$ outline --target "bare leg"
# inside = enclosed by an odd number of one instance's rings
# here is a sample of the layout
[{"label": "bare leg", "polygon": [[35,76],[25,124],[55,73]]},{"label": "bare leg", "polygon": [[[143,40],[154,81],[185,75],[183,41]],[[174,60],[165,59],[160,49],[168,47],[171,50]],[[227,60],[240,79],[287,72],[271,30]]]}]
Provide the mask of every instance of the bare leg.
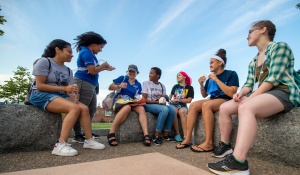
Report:
[{"label": "bare leg", "polygon": [[275,96],[268,94],[262,94],[257,96],[250,99],[244,103],[239,106],[238,111],[239,120],[238,133],[235,148],[233,154],[235,158],[242,161],[246,159],[246,156],[250,148],[254,141],[256,135],[257,129],[257,123],[256,118],[264,118],[280,112],[284,110],[284,106]]},{"label": "bare leg", "polygon": [[182,129],[183,131],[184,137],[186,137],[186,131],[187,133],[186,129],[187,125],[186,127],[187,123],[187,113],[186,108],[180,108],[178,112],[179,115],[181,120]]},{"label": "bare leg", "polygon": [[131,110],[131,106],[130,105],[126,105],[119,110],[121,111],[118,111],[113,122],[113,124],[109,132],[110,133],[115,133],[117,128],[127,117]]},{"label": "bare leg", "polygon": [[203,103],[202,108],[202,114],[204,125],[206,137],[204,142],[197,146],[193,146],[193,149],[200,150],[198,151],[208,150],[212,150],[213,148],[213,143],[212,138],[213,140],[214,122],[214,112],[218,111],[221,104],[225,102],[227,100],[221,99],[213,99],[215,100],[206,101]]},{"label": "bare leg", "polygon": [[132,107],[133,111],[137,112],[139,116],[139,121],[144,134],[144,135],[148,135],[148,127],[147,123],[148,123],[146,114],[145,110],[143,106],[134,106],[136,107]]},{"label": "bare leg", "polygon": [[[189,107],[187,120],[186,131],[186,137],[182,142],[182,144],[190,144],[192,141],[192,132],[194,128],[198,114],[198,113],[202,111],[202,106],[205,101],[209,101],[207,100],[200,100],[192,103],[191,104]],[[178,147],[180,147],[179,143],[177,146]]]},{"label": "bare leg", "polygon": [[46,110],[50,112],[57,113],[66,113],[66,115],[64,121],[62,125],[62,128],[60,136],[60,140],[67,141],[71,131],[77,119],[81,112],[81,110],[80,106],[65,99],[60,97],[53,99],[48,105],[47,104]]},{"label": "bare leg", "polygon": [[176,112],[176,113],[173,124],[173,128],[175,132],[175,134],[178,134],[179,133],[178,118],[178,108],[177,108],[173,106]]},{"label": "bare leg", "polygon": [[224,142],[229,143],[230,134],[232,130],[232,119],[231,115],[236,114],[237,114],[238,108],[238,104],[242,101],[246,99],[248,97],[243,97],[240,102],[236,102],[233,100],[228,101],[222,104],[219,109],[219,124],[221,136],[221,141]]}]

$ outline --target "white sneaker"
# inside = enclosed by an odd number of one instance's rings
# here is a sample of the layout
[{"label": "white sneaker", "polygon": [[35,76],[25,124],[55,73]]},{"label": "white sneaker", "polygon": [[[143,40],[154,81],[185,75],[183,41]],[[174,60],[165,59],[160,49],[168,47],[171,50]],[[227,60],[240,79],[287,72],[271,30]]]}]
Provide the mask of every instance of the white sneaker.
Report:
[{"label": "white sneaker", "polygon": [[70,147],[70,144],[62,143],[56,143],[52,152],[52,154],[62,156],[73,156],[78,155],[77,149],[76,151],[74,148]]},{"label": "white sneaker", "polygon": [[83,148],[98,149],[104,149],[105,147],[105,145],[98,142],[93,138],[92,138],[88,140],[85,140],[84,143]]}]

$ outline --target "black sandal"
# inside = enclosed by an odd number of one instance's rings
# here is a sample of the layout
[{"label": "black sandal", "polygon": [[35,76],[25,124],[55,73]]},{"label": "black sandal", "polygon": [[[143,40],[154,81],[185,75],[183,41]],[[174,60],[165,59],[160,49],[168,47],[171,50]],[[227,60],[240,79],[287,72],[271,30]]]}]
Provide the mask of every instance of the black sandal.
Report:
[{"label": "black sandal", "polygon": [[[143,135],[143,144],[146,146],[150,146],[151,144],[150,136],[149,135],[145,135],[144,137]],[[149,143],[147,142],[145,141],[149,141]]]},{"label": "black sandal", "polygon": [[115,134],[116,133],[109,133],[107,136],[108,142],[110,146],[117,146],[118,144],[119,143],[113,144],[113,142],[117,142],[117,140]]}]

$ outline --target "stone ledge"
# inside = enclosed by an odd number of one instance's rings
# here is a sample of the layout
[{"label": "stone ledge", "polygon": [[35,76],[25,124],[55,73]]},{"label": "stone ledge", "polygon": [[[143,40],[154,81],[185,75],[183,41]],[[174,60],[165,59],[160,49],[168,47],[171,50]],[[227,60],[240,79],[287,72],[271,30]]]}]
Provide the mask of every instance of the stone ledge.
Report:
[{"label": "stone ledge", "polygon": [[[300,108],[295,108],[287,113],[282,113],[263,119],[258,119],[258,128],[257,135],[255,141],[250,150],[249,155],[255,157],[260,158],[264,160],[279,162],[286,164],[290,166],[300,167]],[[201,113],[197,119],[196,124],[194,130],[194,140],[197,145],[203,142],[205,138],[205,134],[204,129],[203,120],[201,120]],[[220,140],[220,133],[218,120],[219,116],[218,112],[214,113],[215,121],[214,139],[213,142],[216,146]],[[238,118],[237,116],[233,116],[233,130],[231,133],[230,141],[234,146],[237,134]]]},{"label": "stone ledge", "polygon": [[34,151],[52,149],[55,143],[59,137],[61,119],[62,119],[60,114],[57,114],[46,112],[34,106],[22,105],[0,105],[0,152],[9,152],[17,150],[28,151]]},{"label": "stone ledge", "polygon": [[[119,143],[139,142],[141,142],[143,137],[143,133],[138,119],[138,114],[135,112],[131,111],[129,115],[126,119],[119,127],[116,132],[116,136]],[[157,117],[148,112],[146,112],[147,117],[148,121],[148,127],[149,135],[151,136],[154,134],[155,130],[156,123]]]}]

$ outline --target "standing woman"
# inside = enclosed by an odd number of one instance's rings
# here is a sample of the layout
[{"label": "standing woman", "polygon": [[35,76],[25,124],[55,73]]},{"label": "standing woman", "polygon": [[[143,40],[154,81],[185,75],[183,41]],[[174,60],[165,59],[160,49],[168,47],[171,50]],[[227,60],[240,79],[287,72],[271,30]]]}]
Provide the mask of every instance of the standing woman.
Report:
[{"label": "standing woman", "polygon": [[[47,111],[55,113],[66,113],[62,126],[59,142],[55,144],[52,154],[63,156],[74,156],[78,154],[77,150],[73,149],[69,144],[65,143],[67,141],[74,124],[79,117],[80,122],[86,135],[83,147],[93,149],[105,149],[104,145],[95,141],[92,136],[92,132],[88,107],[80,102],[70,102],[69,97],[70,93],[78,92],[78,86],[71,85],[73,77],[72,71],[63,64],[66,62],[70,62],[73,56],[71,46],[68,42],[58,39],[51,42],[46,48],[41,58],[34,64],[33,71],[33,75],[35,75],[36,80],[36,84],[33,88],[29,101],[32,104]],[[49,69],[49,64],[51,64],[51,68]]]},{"label": "standing woman", "polygon": [[211,96],[207,99],[200,100],[192,103],[189,108],[187,120],[187,134],[185,139],[181,143],[176,146],[177,149],[181,149],[189,147],[192,143],[192,132],[199,112],[201,112],[204,124],[205,134],[206,134],[205,141],[199,145],[190,147],[190,149],[195,152],[205,152],[213,150],[213,144],[214,118],[214,112],[218,111],[221,104],[227,101],[232,99],[233,94],[236,93],[237,89],[239,86],[238,76],[236,72],[229,70],[225,70],[226,60],[227,62],[226,51],[223,49],[219,49],[216,55],[212,56],[210,60],[210,71],[213,73],[209,75],[207,81],[205,76],[201,76],[198,80],[200,87],[201,94],[205,98],[209,95]]},{"label": "standing woman", "polygon": [[[75,74],[73,83],[77,85],[79,89],[79,101],[88,106],[89,108],[91,122],[96,111],[97,101],[97,94],[96,90],[98,85],[98,77],[99,77],[98,73],[104,70],[111,71],[115,69],[106,62],[100,65],[99,64],[97,59],[95,55],[102,51],[103,47],[107,44],[106,40],[100,35],[94,32],[87,32],[80,35],[75,38],[76,42],[75,45],[77,53],[79,52],[77,61],[77,65],[78,69]],[[78,119],[74,127],[75,136],[74,137],[73,142],[77,142],[81,143],[84,141],[84,137],[82,133],[80,124]],[[93,134],[94,137],[98,139],[99,135]]]},{"label": "standing woman", "polygon": [[[166,99],[168,99],[165,86],[160,82],[159,81],[160,78],[162,73],[161,69],[157,67],[152,67],[149,74],[149,81],[147,81],[143,82],[143,96],[146,100],[146,104],[144,106],[146,112],[149,112],[155,115],[157,115],[157,119],[155,133],[152,139],[154,144],[157,145],[161,145],[163,140],[169,141],[173,141],[174,139],[169,137],[169,135],[176,113],[176,112],[173,106],[167,105],[166,104]],[[164,130],[163,132],[162,134],[162,130]]]},{"label": "standing woman", "polygon": [[[107,137],[108,141],[111,146],[117,146],[118,144],[115,133],[120,124],[125,121],[131,111],[135,111],[138,115],[140,124],[144,135],[143,140],[143,144],[146,146],[150,146],[151,142],[150,141],[150,137],[148,134],[147,118],[145,110],[143,106],[139,105],[135,106],[131,106],[130,104],[127,104],[120,109],[116,109],[116,114],[111,128]],[[137,74],[139,73],[138,69],[136,65],[131,64],[128,68],[128,75],[124,76],[121,76],[116,79],[114,79],[112,84],[109,86],[109,90],[118,90],[117,94],[114,100],[114,104],[118,98],[120,98],[126,100],[132,100],[137,98],[135,97],[142,95],[142,88],[141,84],[136,78]]]},{"label": "standing woman", "polygon": [[[213,157],[224,157],[229,154],[224,160],[216,163],[209,163],[208,166],[211,171],[218,174],[227,174],[232,172],[249,174],[249,168],[246,156],[255,138],[257,130],[257,118],[265,118],[280,112],[285,112],[290,110],[295,106],[299,106],[300,102],[299,92],[296,86],[293,82],[295,72],[294,67],[294,57],[290,48],[286,43],[280,42],[277,43],[273,42],[276,30],[275,26],[270,20],[263,20],[254,23],[249,31],[247,39],[248,45],[257,47],[258,53],[250,63],[248,69],[248,74],[246,82],[240,91],[233,95],[233,99],[221,105],[220,110],[219,122],[221,135],[221,141],[219,145],[213,152]],[[229,138],[232,127],[232,120],[231,115],[238,114],[239,124],[235,148],[232,155],[232,150],[229,142]],[[288,73],[291,77],[289,79]]]},{"label": "standing woman", "polygon": [[192,86],[191,87],[192,80],[185,72],[181,71],[177,74],[177,80],[178,84],[174,85],[171,92],[170,97],[171,100],[170,103],[171,106],[172,104],[176,111],[176,115],[175,116],[173,126],[176,134],[174,139],[178,142],[182,142],[182,138],[179,132],[179,127],[178,122],[177,115],[179,115],[181,122],[184,138],[186,135],[186,128],[187,114],[188,110],[187,103],[190,103],[194,97],[194,90]]}]

